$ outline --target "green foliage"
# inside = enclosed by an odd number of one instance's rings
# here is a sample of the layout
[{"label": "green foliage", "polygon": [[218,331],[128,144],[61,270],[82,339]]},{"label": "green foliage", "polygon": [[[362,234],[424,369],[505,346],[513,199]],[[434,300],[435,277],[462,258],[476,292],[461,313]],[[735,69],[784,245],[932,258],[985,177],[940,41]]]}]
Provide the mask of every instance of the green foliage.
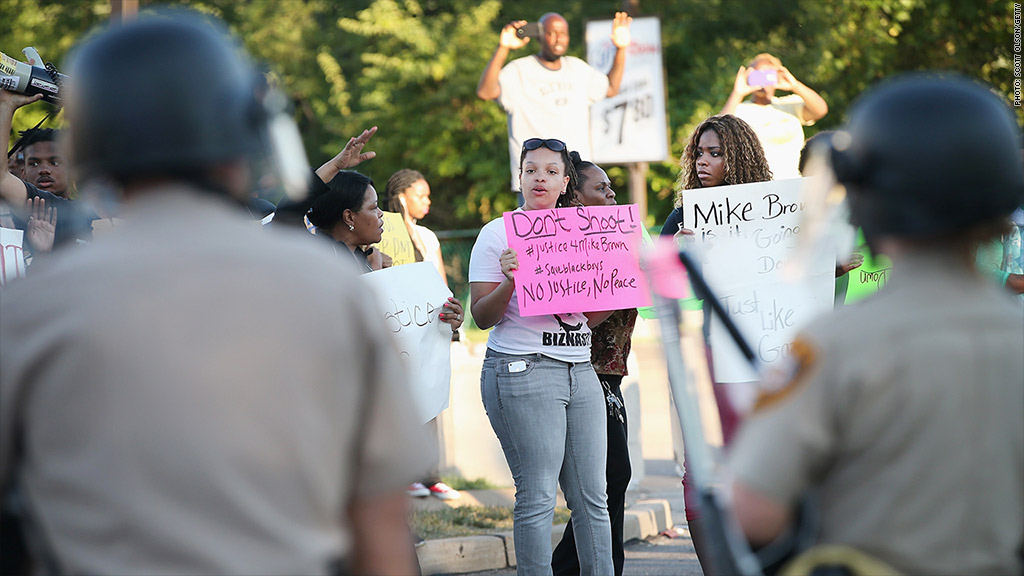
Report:
[{"label": "green foliage", "polygon": [[450,487],[456,490],[487,490],[496,488],[496,486],[487,481],[485,478],[467,479],[460,476],[443,476],[442,481]]},{"label": "green foliage", "polygon": [[418,1],[378,0],[352,18],[343,18],[337,23],[342,30],[363,37],[362,69],[355,81],[360,93],[356,115],[363,125],[379,124],[382,128],[372,143],[379,156],[373,168],[379,190],[392,172],[405,167],[421,170],[431,184],[433,204],[448,210],[435,210],[429,219],[432,226],[444,229],[464,223],[478,224],[514,207],[515,198],[507,192],[507,175],[494,167],[494,159],[507,155],[503,113],[493,104],[479,100],[475,93],[476,83],[496,40],[490,29],[501,5],[495,0],[481,2],[455,0],[445,11],[436,6],[431,16]]},{"label": "green foliage", "polygon": [[[515,205],[508,187],[506,119],[499,105],[476,98],[476,84],[496,45],[500,26],[513,19],[535,20],[546,11],[559,11],[570,21],[570,54],[584,56],[583,32],[586,19],[609,19],[623,2],[606,0],[541,0],[524,9],[520,3],[497,0],[247,0],[173,0],[222,17],[291,98],[314,167],[335,154],[351,136],[372,125],[381,127],[370,146],[379,156],[359,169],[373,176],[381,192],[389,175],[404,166],[422,171],[432,186],[433,211],[424,224],[438,230],[476,227]],[[672,155],[677,159],[691,130],[705,117],[720,110],[730,92],[736,69],[756,53],[767,51],[779,56],[796,78],[820,92],[830,106],[829,114],[806,132],[839,127],[856,96],[878,82],[899,72],[930,69],[957,71],[984,80],[1009,99],[1012,87],[1012,3],[992,0],[797,0],[771,3],[742,0],[640,0],[641,14],[661,17]],[[59,64],[73,44],[110,15],[109,0],[0,0],[0,50],[19,58],[24,46],[34,45],[46,59]],[[651,164],[648,179],[649,224],[660,223],[671,209],[679,166],[674,160]],[[15,116],[15,129],[25,129],[44,116],[49,107],[38,103]],[[616,189],[625,197],[629,173],[624,167],[607,167]],[[514,59],[534,52],[529,46],[510,55]],[[153,3],[141,0],[143,11]]]}]

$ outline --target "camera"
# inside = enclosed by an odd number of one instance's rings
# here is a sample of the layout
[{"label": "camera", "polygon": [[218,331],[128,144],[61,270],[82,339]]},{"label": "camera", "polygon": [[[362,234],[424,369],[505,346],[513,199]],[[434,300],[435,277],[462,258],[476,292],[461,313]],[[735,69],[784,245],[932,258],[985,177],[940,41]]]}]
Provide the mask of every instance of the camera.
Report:
[{"label": "camera", "polygon": [[515,30],[518,38],[540,38],[543,33],[543,26],[538,22],[530,22]]},{"label": "camera", "polygon": [[777,70],[771,69],[764,70],[754,70],[749,73],[747,77],[747,84],[750,86],[767,86],[777,84]]},{"label": "camera", "polygon": [[[59,105],[61,87],[67,76],[59,73],[51,63],[45,67],[18,61],[0,51],[0,88],[28,95],[43,94],[43,99],[52,104]],[[38,54],[33,48],[26,48],[24,51],[31,61],[39,62]]]}]

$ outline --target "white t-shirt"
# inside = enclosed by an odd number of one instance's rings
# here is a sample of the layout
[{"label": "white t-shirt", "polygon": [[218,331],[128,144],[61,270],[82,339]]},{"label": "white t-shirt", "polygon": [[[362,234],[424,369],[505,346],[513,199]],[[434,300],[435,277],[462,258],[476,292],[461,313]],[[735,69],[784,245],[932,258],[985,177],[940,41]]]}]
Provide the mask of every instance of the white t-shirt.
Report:
[{"label": "white t-shirt", "polygon": [[814,124],[802,121],[804,102],[796,93],[780,98],[773,98],[771,104],[762,106],[748,101],[737,105],[734,115],[747,122],[758,136],[773,174],[773,179],[777,180],[801,177],[798,169],[800,152],[804,143],[803,126]]},{"label": "white t-shirt", "polygon": [[606,97],[609,86],[608,77],[577,57],[562,57],[560,70],[546,69],[535,55],[514,60],[504,66],[499,75],[500,94],[498,101],[508,113],[509,146],[512,190],[519,190],[519,161],[523,141],[532,138],[556,138],[565,142],[571,150],[578,150],[583,158],[592,158],[590,140],[590,104]]},{"label": "white t-shirt", "polygon": [[[510,354],[530,354],[537,353],[566,362],[586,362],[590,360],[591,348],[591,332],[584,314],[576,313],[536,316],[520,316],[516,292],[514,290],[505,313],[489,334],[488,347],[498,352]],[[469,268],[469,282],[501,282],[505,277],[501,271],[499,260],[500,254],[509,247],[503,218],[498,218],[488,223],[480,232],[472,250]]]},{"label": "white t-shirt", "polygon": [[438,256],[438,251],[440,247],[439,241],[435,234],[427,228],[413,223],[413,229],[418,235],[423,246],[424,251],[423,256],[424,261],[432,263],[438,271],[442,278],[446,277],[443,265]]}]

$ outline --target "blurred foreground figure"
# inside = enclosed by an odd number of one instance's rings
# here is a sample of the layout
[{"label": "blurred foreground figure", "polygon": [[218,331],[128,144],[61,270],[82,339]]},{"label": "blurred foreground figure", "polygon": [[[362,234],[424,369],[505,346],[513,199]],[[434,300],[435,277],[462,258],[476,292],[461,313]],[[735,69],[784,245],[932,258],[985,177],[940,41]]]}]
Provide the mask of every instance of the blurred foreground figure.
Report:
[{"label": "blurred foreground figure", "polygon": [[46,573],[99,574],[408,574],[418,572],[406,520],[404,488],[430,463],[433,449],[418,432],[395,353],[360,292],[355,270],[301,233],[259,230],[243,212],[250,172],[263,160],[277,120],[249,65],[214,24],[185,13],[173,13],[100,32],[73,56],[68,111],[76,169],[86,181],[99,178],[124,190],[125,224],[92,245],[51,259],[5,291],[0,306],[0,411],[0,475],[21,495],[28,513],[23,519],[36,563]]},{"label": "blurred foreground figure", "polygon": [[981,276],[972,263],[976,245],[1004,232],[1007,216],[1024,198],[1024,174],[1018,149],[1018,129],[1006,104],[984,87],[968,80],[914,76],[886,84],[866,95],[852,113],[848,131],[836,134],[829,154],[837,180],[846,187],[850,211],[873,250],[888,254],[894,263],[893,279],[879,293],[809,325],[792,344],[791,371],[765,382],[753,416],[743,425],[731,455],[735,509],[743,531],[756,547],[778,538],[792,521],[798,500],[812,488],[816,493],[819,527],[815,542],[834,547],[836,563],[863,570],[864,553],[906,574],[1021,574],[1024,539],[1024,379],[1024,315],[1011,296]]}]

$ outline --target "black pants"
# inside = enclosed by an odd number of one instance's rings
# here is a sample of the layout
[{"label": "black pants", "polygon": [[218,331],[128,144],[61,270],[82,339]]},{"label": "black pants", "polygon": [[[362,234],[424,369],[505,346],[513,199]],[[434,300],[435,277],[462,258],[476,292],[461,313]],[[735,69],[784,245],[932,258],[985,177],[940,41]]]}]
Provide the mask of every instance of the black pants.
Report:
[{"label": "black pants", "polygon": [[[607,486],[607,503],[611,526],[613,562],[616,576],[622,576],[624,562],[623,531],[625,496],[631,473],[627,441],[627,423],[625,411],[623,409],[623,422],[611,415],[607,416],[608,449],[606,466]],[[554,575],[580,575],[580,568],[571,520],[567,525],[562,539],[553,552],[552,559],[552,567]],[[618,375],[606,375],[598,374],[599,379],[606,383],[619,400],[623,401],[620,386],[623,377]]]}]

